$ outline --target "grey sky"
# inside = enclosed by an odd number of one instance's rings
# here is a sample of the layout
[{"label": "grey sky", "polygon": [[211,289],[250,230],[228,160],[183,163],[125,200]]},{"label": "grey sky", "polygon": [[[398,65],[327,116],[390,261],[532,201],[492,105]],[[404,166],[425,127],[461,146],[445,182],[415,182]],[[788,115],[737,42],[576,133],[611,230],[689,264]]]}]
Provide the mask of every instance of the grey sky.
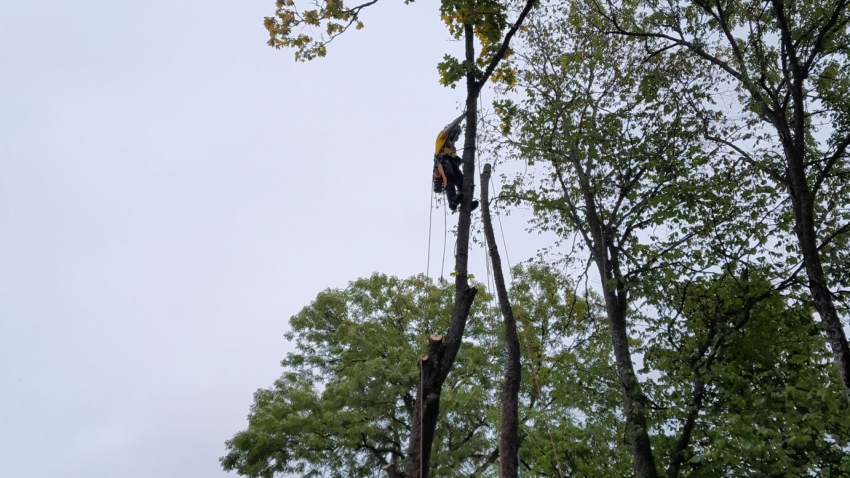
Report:
[{"label": "grey sky", "polygon": [[[383,2],[364,14],[365,30],[347,34],[331,45],[330,57],[307,64],[294,63],[291,52],[268,48],[261,18],[273,12],[274,0],[26,1],[0,3],[0,410],[0,475],[17,478],[66,477],[188,478],[224,476],[217,463],[225,440],[244,426],[253,391],[274,381],[287,346],[282,336],[288,319],[322,290],[377,271],[404,276],[424,271],[426,256],[431,153],[436,132],[455,116],[464,92],[439,87],[435,66],[445,52],[457,49],[440,23],[435,2]],[[442,245],[442,216],[435,215],[435,250]],[[512,259],[521,258],[523,245],[516,244]],[[484,274],[479,260],[472,271]]]}]

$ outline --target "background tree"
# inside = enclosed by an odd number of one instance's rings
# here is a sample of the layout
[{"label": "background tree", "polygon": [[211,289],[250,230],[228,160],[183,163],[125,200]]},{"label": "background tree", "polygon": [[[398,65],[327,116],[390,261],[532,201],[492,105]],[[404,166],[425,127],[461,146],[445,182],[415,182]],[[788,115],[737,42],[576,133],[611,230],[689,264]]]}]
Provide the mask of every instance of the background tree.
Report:
[{"label": "background tree", "polygon": [[[516,134],[511,140],[518,158],[535,167],[532,173],[519,175],[504,194],[516,203],[531,203],[535,213],[534,225],[567,238],[576,233],[599,275],[622,394],[622,404],[637,477],[653,477],[657,475],[645,409],[647,402],[636,374],[629,337],[628,315],[634,290],[645,271],[662,266],[673,276],[675,261],[684,259],[684,245],[701,231],[685,229],[691,209],[682,206],[682,189],[697,194],[694,178],[705,159],[700,148],[695,120],[677,106],[685,99],[695,96],[684,73],[690,66],[681,56],[659,55],[650,62],[641,61],[638,43],[625,38],[613,39],[586,31],[582,25],[569,22],[589,13],[574,5],[563,9],[565,20],[547,18],[536,21],[529,30],[529,48],[517,55],[523,60],[518,80],[528,98],[519,107],[508,101],[499,105],[505,131],[515,128]],[[664,235],[651,232],[656,228],[672,226],[675,219],[679,224]]]},{"label": "background tree", "polygon": [[[775,293],[743,313],[742,300],[770,286],[763,276],[750,279],[729,276],[671,283],[668,292],[678,305],[642,337],[646,367],[663,377],[646,385],[654,404],[649,415],[659,456],[665,456],[679,438],[681,424],[693,417],[693,446],[683,451],[678,474],[689,476],[850,476],[850,467],[843,451],[850,443],[846,409],[823,341],[807,307]],[[227,442],[228,454],[221,459],[224,468],[249,477],[272,477],[284,473],[307,477],[369,477],[392,460],[403,461],[418,374],[414,364],[424,346],[421,331],[426,320],[447,321],[453,294],[452,285],[437,287],[420,276],[402,279],[376,274],[339,290],[327,290],[291,319],[289,338],[297,348],[282,361],[283,375],[270,388],[257,391],[247,427]],[[625,441],[620,389],[603,300],[592,292],[575,294],[578,284],[550,263],[536,262],[514,268],[510,294],[523,356],[519,409],[521,445],[520,460],[523,476],[551,477],[574,476],[623,477],[632,474],[630,447]],[[493,297],[485,297],[471,310],[466,342],[446,383],[436,436],[433,474],[439,477],[498,477],[499,392],[505,350]],[[697,415],[691,414],[692,369],[704,375],[704,404]],[[711,360],[711,365],[686,367],[683,362]],[[707,335],[715,339],[703,350]],[[721,336],[729,346],[718,346]]]},{"label": "background tree", "polygon": [[[373,477],[376,470],[405,458],[407,441],[413,427],[410,422],[411,410],[416,404],[418,373],[415,365],[424,350],[422,330],[427,320],[434,327],[446,327],[452,306],[452,288],[447,284],[437,287],[422,277],[402,279],[376,274],[369,278],[356,280],[343,290],[326,290],[290,320],[291,329],[286,336],[297,348],[282,361],[284,372],[271,388],[256,391],[247,429],[226,442],[229,452],[222,460],[223,467],[251,477],[270,477],[278,473],[298,473],[302,476]],[[436,473],[446,476],[445,469],[468,473],[478,468],[494,447],[491,392],[496,386],[490,360],[488,329],[476,322],[469,330],[469,340],[456,364],[456,371],[447,382],[440,427],[435,438],[438,448],[444,452],[434,463]],[[472,310],[473,322],[481,320],[482,310]]]},{"label": "background tree", "polygon": [[717,110],[723,123],[709,127],[710,118],[706,117],[706,136],[747,162],[762,181],[770,181],[785,195],[787,216],[776,228],[793,238],[788,247],[806,271],[806,285],[830,345],[845,394],[850,400],[850,353],[840,314],[838,306],[847,287],[845,273],[837,271],[846,263],[846,235],[850,229],[848,214],[848,147],[850,143],[850,34],[850,3],[846,0],[824,0],[634,1],[596,2],[596,8],[607,20],[600,27],[611,32],[645,40],[648,51],[681,51],[715,70],[734,86],[737,107]]},{"label": "background tree", "polygon": [[[297,346],[282,362],[284,372],[271,388],[256,391],[247,429],[227,441],[228,454],[221,459],[224,468],[249,477],[271,477],[278,473],[295,473],[301,476],[372,477],[379,468],[405,459],[405,444],[415,427],[408,421],[417,391],[418,372],[414,364],[424,348],[421,331],[427,321],[435,327],[446,326],[452,306],[453,288],[449,283],[438,287],[420,276],[404,280],[375,273],[372,277],[355,281],[343,290],[326,290],[290,320],[291,330],[286,336]],[[503,345],[497,310],[489,296],[471,309],[466,343],[444,388],[440,423],[435,435],[435,457],[432,463],[435,476],[497,476],[498,456],[499,390],[501,386]],[[554,377],[552,359],[541,354],[560,349],[567,334],[590,335],[600,321],[591,306],[562,289],[552,289],[569,283],[564,274],[544,265],[515,269],[517,280],[512,290],[521,305],[522,335],[538,357],[533,373],[526,371],[520,413],[524,427],[534,434],[545,429],[546,422],[540,418],[541,407],[551,408],[553,403],[544,403],[538,390],[548,393],[551,385],[562,387],[563,375],[571,369],[561,367]],[[550,443],[535,440],[543,455],[552,460]],[[535,375],[542,377],[538,388],[531,379]],[[564,429],[555,436],[571,436]],[[570,392],[573,400],[584,394]],[[553,296],[536,295],[553,290]],[[531,445],[528,452],[538,461]],[[588,448],[580,439],[574,443]]]},{"label": "background tree", "polygon": [[[647,51],[645,42],[632,38],[607,37],[592,30],[594,10],[575,3],[565,8],[544,4],[547,15],[533,20],[517,54],[512,57],[518,83],[496,106],[502,133],[508,136],[500,151],[516,156],[527,165],[509,184],[502,196],[516,204],[531,204],[534,213],[533,228],[555,232],[566,241],[575,236],[596,267],[606,307],[622,391],[624,417],[637,476],[654,476],[661,462],[669,477],[692,471],[685,461],[694,457],[689,440],[708,423],[698,419],[708,405],[723,407],[706,395],[715,388],[713,368],[732,359],[723,352],[751,330],[746,326],[762,301],[776,300],[776,293],[793,285],[795,265],[773,263],[768,226],[775,217],[773,191],[748,178],[746,169],[735,167],[740,158],[722,154],[711,141],[704,141],[704,115],[691,106],[712,100],[713,71],[679,51]],[[698,284],[728,284],[710,290],[730,296],[723,307],[683,312]],[[635,372],[634,352],[641,356],[643,379]],[[800,466],[818,468],[817,459],[801,459]],[[518,92],[526,99],[517,102],[511,92]],[[750,271],[759,271],[758,282],[750,277]]]}]

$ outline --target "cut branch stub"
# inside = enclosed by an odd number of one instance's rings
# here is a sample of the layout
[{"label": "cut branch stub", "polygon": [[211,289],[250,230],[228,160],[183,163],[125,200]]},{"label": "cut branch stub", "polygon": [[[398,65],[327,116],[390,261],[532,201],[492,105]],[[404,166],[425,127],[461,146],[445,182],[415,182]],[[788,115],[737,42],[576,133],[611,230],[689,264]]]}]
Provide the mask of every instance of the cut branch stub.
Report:
[{"label": "cut branch stub", "polygon": [[427,352],[428,356],[435,356],[435,358],[439,359],[439,355],[442,350],[443,346],[442,336],[437,334],[431,334],[429,337],[429,342]]},{"label": "cut branch stub", "polygon": [[394,463],[389,463],[385,465],[384,464],[383,468],[389,478],[404,478],[406,475],[402,472],[399,471]]}]

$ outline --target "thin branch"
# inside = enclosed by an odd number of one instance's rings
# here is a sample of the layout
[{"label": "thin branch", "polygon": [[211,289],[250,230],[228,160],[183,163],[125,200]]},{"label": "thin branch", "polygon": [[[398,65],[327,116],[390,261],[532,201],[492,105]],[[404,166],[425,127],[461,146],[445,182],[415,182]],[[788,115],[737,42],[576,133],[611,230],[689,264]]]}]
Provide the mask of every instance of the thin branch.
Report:
[{"label": "thin branch", "polygon": [[817,176],[812,189],[812,195],[816,194],[819,189],[833,167],[836,163],[844,154],[850,144],[850,135],[847,135],[837,146],[834,154],[828,159],[824,168]]},{"label": "thin branch", "polygon": [[494,463],[495,463],[499,456],[499,450],[498,445],[489,455],[487,459],[474,471],[469,475],[469,478],[474,478],[485,471]]}]

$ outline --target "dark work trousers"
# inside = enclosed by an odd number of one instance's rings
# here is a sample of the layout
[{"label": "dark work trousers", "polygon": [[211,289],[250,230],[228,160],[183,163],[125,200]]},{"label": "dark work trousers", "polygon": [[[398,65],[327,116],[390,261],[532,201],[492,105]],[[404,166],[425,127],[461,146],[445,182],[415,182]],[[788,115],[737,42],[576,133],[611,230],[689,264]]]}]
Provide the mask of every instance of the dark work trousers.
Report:
[{"label": "dark work trousers", "polygon": [[447,197],[450,203],[456,203],[459,191],[462,191],[463,183],[463,176],[460,167],[460,159],[447,156],[442,156],[438,158],[445,174],[447,181],[446,189]]}]

